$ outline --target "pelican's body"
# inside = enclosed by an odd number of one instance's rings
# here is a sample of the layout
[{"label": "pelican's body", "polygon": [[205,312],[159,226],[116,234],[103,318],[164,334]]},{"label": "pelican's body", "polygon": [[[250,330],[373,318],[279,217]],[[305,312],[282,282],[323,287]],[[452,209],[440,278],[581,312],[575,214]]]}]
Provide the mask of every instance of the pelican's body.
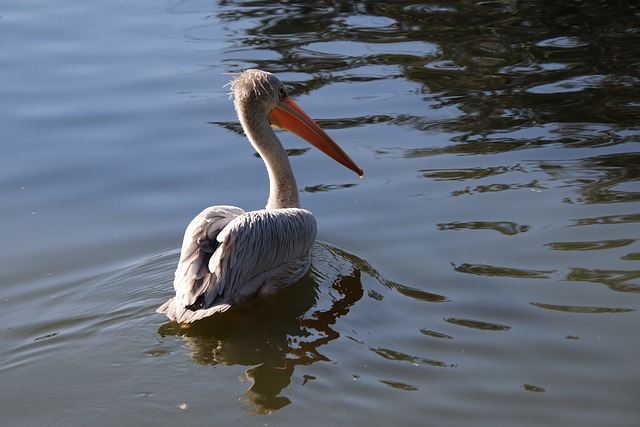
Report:
[{"label": "pelican's body", "polygon": [[316,221],[311,212],[300,208],[297,185],[285,150],[271,126],[287,129],[308,141],[339,162],[362,176],[362,171],[287,95],[283,85],[274,75],[260,70],[247,70],[239,75],[231,84],[235,107],[245,133],[264,161],[269,175],[270,193],[266,209],[248,212],[234,206],[215,206],[207,208],[194,218],[187,228],[174,281],[176,295],[156,310],[179,322],[189,323],[227,309],[257,296],[268,295],[299,280],[310,269],[310,249],[316,237]]}]

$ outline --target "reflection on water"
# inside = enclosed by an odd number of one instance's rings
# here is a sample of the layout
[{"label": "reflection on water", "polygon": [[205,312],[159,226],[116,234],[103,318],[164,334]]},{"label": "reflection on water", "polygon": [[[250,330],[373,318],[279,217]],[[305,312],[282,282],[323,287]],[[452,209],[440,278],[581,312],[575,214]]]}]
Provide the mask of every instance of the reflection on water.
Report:
[{"label": "reflection on water", "polygon": [[[539,169],[550,175],[553,181],[563,183],[567,186],[580,188],[580,197],[564,199],[565,203],[574,203],[593,204],[635,202],[640,201],[640,192],[631,187],[631,183],[640,181],[640,153],[620,153],[596,156],[578,160],[560,161],[545,161],[538,164]],[[614,143],[611,139],[608,143]]]},{"label": "reflection on water", "polygon": [[340,317],[347,315],[351,307],[363,297],[364,292],[361,280],[363,261],[342,251],[324,244],[317,243],[313,250],[313,265],[309,274],[300,282],[279,293],[184,328],[175,322],[166,323],[158,331],[161,336],[176,335],[185,339],[189,346],[191,359],[202,365],[240,365],[251,366],[243,372],[245,379],[250,380],[252,384],[245,394],[257,413],[267,413],[290,404],[290,400],[280,394],[289,384],[296,367],[329,360],[322,354],[322,346],[341,336],[333,327]]},{"label": "reflection on water", "polygon": [[531,303],[531,305],[541,308],[551,310],[555,310],[570,313],[584,313],[588,314],[609,313],[624,313],[634,311],[634,309],[626,308],[595,307],[572,306],[564,305],[547,304],[537,303]]},{"label": "reflection on water", "polygon": [[538,270],[522,269],[484,264],[471,264],[466,263],[454,266],[455,271],[468,274],[484,276],[503,277],[534,279],[553,279],[577,282],[588,282],[604,284],[611,290],[621,292],[631,292],[640,293],[640,284],[635,283],[640,277],[640,271],[636,270],[612,270],[581,268],[569,268],[563,279],[560,272],[555,270]]},{"label": "reflection on water", "polygon": [[480,230],[485,229],[497,231],[505,235],[510,236],[529,231],[529,226],[525,225],[520,225],[513,222],[507,221],[483,222],[485,221],[474,221],[465,223],[455,222],[444,224],[438,224],[438,228],[441,230],[464,230],[462,229]]},{"label": "reflection on water", "polygon": [[[312,4],[287,3],[286,10],[282,5],[259,2],[223,2],[229,8],[219,15],[220,20],[232,23],[242,20],[256,24],[236,36],[227,63],[248,62],[275,72],[300,71],[315,76],[294,86],[300,90],[311,91],[332,81],[369,81],[401,77],[415,81],[422,86],[426,101],[434,100],[436,109],[457,106],[464,113],[454,121],[431,124],[468,131],[468,135],[544,121],[614,123],[631,126],[637,123],[637,99],[630,90],[638,84],[637,61],[639,30],[636,7],[630,3],[613,2],[616,6],[606,7],[604,2],[569,5],[551,1],[481,3],[466,1],[448,2],[446,7],[404,1],[394,2],[321,2]],[[255,57],[255,47],[279,53],[272,58],[264,59]],[[358,16],[367,16],[366,25],[353,25]],[[364,71],[376,64],[385,75]],[[415,117],[417,123],[426,120],[423,115]]]},{"label": "reflection on water", "polygon": [[[448,298],[385,280],[367,263],[353,255],[324,243],[317,242],[313,248],[313,264],[309,274],[300,282],[279,293],[185,327],[174,322],[165,323],[157,332],[162,336],[179,336],[187,342],[190,359],[201,365],[248,365],[242,376],[252,384],[244,394],[254,413],[270,413],[291,403],[285,392],[297,367],[311,365],[318,362],[335,362],[323,354],[323,347],[342,336],[334,326],[340,319],[349,315],[350,311],[365,295],[364,275],[383,288],[367,289],[367,296],[377,302],[386,298],[380,293],[389,290],[418,301],[429,302],[445,302]],[[370,352],[390,361],[409,362],[414,365],[426,365],[436,367],[456,367],[453,363],[411,355],[395,349],[370,346],[364,341],[357,344],[367,347]],[[466,320],[464,325],[496,330],[497,326],[478,321]],[[408,390],[414,387],[400,381],[380,380],[390,386]],[[426,335],[442,338],[447,335],[432,331],[422,333]],[[305,375],[305,382],[316,379]]]},{"label": "reflection on water", "polygon": [[608,240],[589,242],[584,241],[578,242],[555,242],[546,244],[545,246],[551,249],[557,250],[576,251],[601,250],[617,248],[627,246],[635,243],[637,239],[616,239],[612,240]]},{"label": "reflection on water", "polygon": [[451,318],[446,318],[445,321],[453,324],[462,326],[481,330],[498,331],[507,331],[511,329],[510,326],[487,322],[469,319]]},{"label": "reflection on water", "polygon": [[453,266],[456,271],[468,274],[488,276],[501,277],[524,278],[530,279],[532,278],[547,279],[551,278],[555,271],[534,270],[520,269],[508,267],[503,267],[484,264],[478,265],[465,263]]}]

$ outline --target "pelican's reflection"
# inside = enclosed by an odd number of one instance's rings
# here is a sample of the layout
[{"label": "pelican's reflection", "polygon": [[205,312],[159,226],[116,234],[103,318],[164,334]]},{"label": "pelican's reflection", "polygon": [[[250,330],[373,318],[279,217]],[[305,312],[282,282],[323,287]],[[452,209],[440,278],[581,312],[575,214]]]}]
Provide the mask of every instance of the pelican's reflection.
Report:
[{"label": "pelican's reflection", "polygon": [[166,323],[158,331],[161,336],[176,335],[185,339],[191,350],[190,357],[199,364],[212,365],[222,364],[251,366],[243,373],[244,378],[253,382],[245,394],[257,413],[267,413],[281,408],[289,404],[291,400],[279,394],[290,384],[295,367],[329,360],[322,353],[322,346],[339,337],[339,333],[332,327],[339,318],[346,315],[354,304],[362,298],[364,293],[361,278],[360,260],[345,252],[322,243],[317,242],[312,249],[313,263],[311,270],[300,282],[276,294],[194,323],[188,328],[183,328],[175,322]]}]

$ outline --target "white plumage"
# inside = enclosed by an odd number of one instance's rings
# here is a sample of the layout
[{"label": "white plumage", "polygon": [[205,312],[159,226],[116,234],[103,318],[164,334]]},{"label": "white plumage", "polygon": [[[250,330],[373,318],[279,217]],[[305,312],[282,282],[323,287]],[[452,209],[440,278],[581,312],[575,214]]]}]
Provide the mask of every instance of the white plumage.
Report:
[{"label": "white plumage", "polygon": [[287,129],[305,139],[336,160],[362,176],[362,171],[287,95],[281,82],[272,74],[258,70],[247,70],[239,75],[231,84],[236,110],[246,135],[266,163],[270,184],[270,194],[266,209],[248,212],[234,206],[214,206],[205,209],[192,220],[186,230],[174,282],[175,296],[156,310],[179,322],[188,323],[228,309],[232,306],[256,297],[270,294],[299,280],[311,267],[309,251],[315,239],[317,227],[312,213],[299,207],[298,190],[286,152],[272,129],[271,125]]}]

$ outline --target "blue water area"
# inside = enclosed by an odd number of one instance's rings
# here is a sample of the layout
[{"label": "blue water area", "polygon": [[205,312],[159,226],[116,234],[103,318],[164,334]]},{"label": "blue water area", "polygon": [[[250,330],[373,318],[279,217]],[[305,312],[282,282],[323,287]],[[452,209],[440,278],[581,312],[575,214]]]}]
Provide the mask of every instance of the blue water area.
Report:
[{"label": "blue water area", "polygon": [[[638,419],[640,341],[636,326],[640,321],[640,9],[632,2],[497,1],[275,2],[204,1],[58,2],[7,0],[0,10],[0,237],[0,394],[2,426],[222,425],[632,426]],[[210,205],[236,205],[248,210],[264,208],[269,189],[264,163],[244,137],[226,86],[236,72],[255,67],[276,73],[294,98],[365,171],[362,179],[292,134],[278,131],[296,174],[302,206],[315,214],[319,226],[309,274],[286,290],[186,327],[154,312],[173,292],[173,276],[185,227],[198,212]]]}]

